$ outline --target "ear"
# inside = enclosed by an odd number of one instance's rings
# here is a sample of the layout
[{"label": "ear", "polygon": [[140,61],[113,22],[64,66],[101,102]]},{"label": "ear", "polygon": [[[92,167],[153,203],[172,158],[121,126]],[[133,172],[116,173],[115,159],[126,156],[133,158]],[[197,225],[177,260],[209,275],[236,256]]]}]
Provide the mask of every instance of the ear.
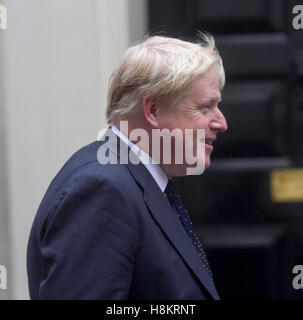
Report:
[{"label": "ear", "polygon": [[145,95],[142,101],[142,105],[144,116],[146,120],[151,126],[153,128],[158,128],[159,124],[158,123],[159,105],[159,101],[156,97],[149,95]]}]

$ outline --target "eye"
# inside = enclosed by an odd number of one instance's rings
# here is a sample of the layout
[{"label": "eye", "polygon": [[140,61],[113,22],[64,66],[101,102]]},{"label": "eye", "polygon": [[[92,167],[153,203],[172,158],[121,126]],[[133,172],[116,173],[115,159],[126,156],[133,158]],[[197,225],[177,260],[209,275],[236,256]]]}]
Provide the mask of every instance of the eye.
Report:
[{"label": "eye", "polygon": [[211,106],[209,105],[207,106],[200,106],[199,109],[200,111],[201,109],[202,113],[206,114],[207,113],[211,110]]}]

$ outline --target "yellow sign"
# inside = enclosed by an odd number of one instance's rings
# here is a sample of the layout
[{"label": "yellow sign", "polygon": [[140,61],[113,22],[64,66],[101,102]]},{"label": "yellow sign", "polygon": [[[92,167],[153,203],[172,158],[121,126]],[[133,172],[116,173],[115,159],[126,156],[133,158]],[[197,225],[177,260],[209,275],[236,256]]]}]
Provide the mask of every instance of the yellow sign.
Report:
[{"label": "yellow sign", "polygon": [[303,202],[303,169],[278,169],[272,171],[270,179],[271,185],[271,198],[273,202]]}]

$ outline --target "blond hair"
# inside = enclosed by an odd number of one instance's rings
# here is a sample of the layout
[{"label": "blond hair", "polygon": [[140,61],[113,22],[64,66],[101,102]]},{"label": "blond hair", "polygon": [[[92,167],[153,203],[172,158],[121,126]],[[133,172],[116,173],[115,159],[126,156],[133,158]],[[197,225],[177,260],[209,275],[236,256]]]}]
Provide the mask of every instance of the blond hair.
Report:
[{"label": "blond hair", "polygon": [[110,124],[127,116],[137,114],[142,99],[148,94],[160,98],[166,98],[172,106],[180,95],[190,84],[195,77],[201,75],[207,71],[214,63],[218,63],[218,72],[220,89],[223,88],[225,81],[225,74],[221,58],[215,46],[214,38],[210,34],[200,33],[198,42],[194,43],[174,38],[159,36],[147,37],[143,42],[128,49],[124,55],[118,68],[111,76],[106,113],[107,121]]}]

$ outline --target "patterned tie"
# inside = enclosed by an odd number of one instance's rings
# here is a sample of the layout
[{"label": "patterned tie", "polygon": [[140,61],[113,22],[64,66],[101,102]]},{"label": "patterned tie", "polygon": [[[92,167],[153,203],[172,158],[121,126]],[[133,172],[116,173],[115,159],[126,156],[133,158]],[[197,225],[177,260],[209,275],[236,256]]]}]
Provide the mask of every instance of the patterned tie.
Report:
[{"label": "patterned tie", "polygon": [[203,265],[208,272],[213,281],[213,275],[210,268],[204,249],[202,247],[201,243],[198,238],[193,229],[192,223],[188,212],[185,208],[180,197],[177,192],[176,188],[172,180],[169,179],[168,183],[165,190],[165,193],[170,203],[176,212],[178,217],[181,221],[187,233],[198,253],[201,258]]}]

